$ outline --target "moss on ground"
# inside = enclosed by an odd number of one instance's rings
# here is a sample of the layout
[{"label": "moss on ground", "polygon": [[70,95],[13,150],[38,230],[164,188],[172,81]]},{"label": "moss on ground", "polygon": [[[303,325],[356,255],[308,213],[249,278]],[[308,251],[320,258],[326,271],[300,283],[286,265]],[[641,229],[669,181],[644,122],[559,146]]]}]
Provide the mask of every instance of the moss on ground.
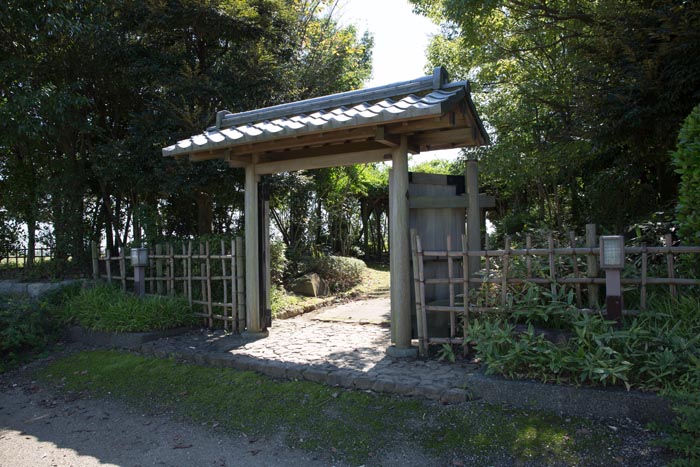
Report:
[{"label": "moss on ground", "polygon": [[599,454],[605,454],[619,441],[613,436],[597,436],[590,423],[582,420],[566,420],[556,416],[507,409],[478,403],[444,406],[416,399],[340,389],[305,381],[280,381],[251,372],[201,366],[113,351],[88,351],[54,361],[41,370],[39,377],[68,391],[79,392],[91,397],[114,397],[149,413],[172,413],[180,418],[217,427],[226,431],[251,435],[284,434],[289,445],[314,451],[321,450],[355,464],[364,463],[376,453],[407,440],[439,458],[476,455],[488,457],[489,453],[498,452],[516,461],[538,460],[548,465],[591,465],[600,463]]}]

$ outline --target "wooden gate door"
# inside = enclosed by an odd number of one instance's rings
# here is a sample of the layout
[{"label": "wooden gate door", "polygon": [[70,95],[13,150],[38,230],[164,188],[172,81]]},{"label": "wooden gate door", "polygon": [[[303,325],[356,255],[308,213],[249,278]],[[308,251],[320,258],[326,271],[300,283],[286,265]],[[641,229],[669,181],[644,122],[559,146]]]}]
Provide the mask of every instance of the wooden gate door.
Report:
[{"label": "wooden gate door", "polygon": [[270,198],[269,189],[266,183],[260,183],[258,186],[258,237],[259,285],[259,293],[260,321],[263,331],[271,326],[271,313],[270,284],[271,280],[270,275],[270,245],[269,222],[269,202]]},{"label": "wooden gate door", "polygon": [[[410,211],[409,222],[410,228],[416,230],[421,239],[423,250],[446,250],[448,234],[452,240],[451,250],[461,251],[462,236],[465,232],[466,211],[467,203],[464,176],[459,176],[419,173],[409,173],[409,207]],[[428,335],[435,337],[449,337],[449,324],[450,317],[448,313],[433,313],[428,316]],[[449,301],[449,289],[447,285],[426,284],[426,302],[445,300]],[[444,277],[447,271],[445,265],[426,260],[424,264],[425,279]],[[417,338],[415,297],[412,280],[411,285],[412,320],[413,336]],[[455,277],[460,277],[461,267],[455,273]]]}]

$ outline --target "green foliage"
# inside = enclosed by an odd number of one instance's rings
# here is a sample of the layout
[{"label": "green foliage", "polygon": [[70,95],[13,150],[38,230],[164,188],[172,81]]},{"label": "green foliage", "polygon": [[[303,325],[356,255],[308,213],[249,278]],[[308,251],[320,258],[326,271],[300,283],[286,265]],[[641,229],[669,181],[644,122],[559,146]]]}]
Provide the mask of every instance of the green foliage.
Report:
[{"label": "green foliage", "polygon": [[682,120],[700,100],[700,59],[687,53],[700,47],[700,7],[697,2],[643,2],[582,0],[574,2],[555,0],[546,3],[503,0],[411,0],[417,10],[443,26],[441,34],[434,37],[428,52],[430,66],[445,65],[457,79],[470,79],[478,109],[492,134],[493,146],[469,151],[480,159],[481,184],[499,199],[499,210],[490,214],[491,221],[508,217],[509,225],[533,221],[563,230],[568,226],[593,222],[620,233],[626,225],[666,208],[675,201],[677,180],[671,169],[669,153]]},{"label": "green foliage", "polygon": [[361,282],[362,274],[366,268],[366,264],[361,260],[355,258],[336,256],[321,256],[319,257],[310,259],[309,264],[310,270],[317,273],[323,279],[328,283],[330,289],[334,292],[347,290]]},{"label": "green foliage", "polygon": [[46,303],[17,298],[0,297],[0,373],[13,366],[19,362],[29,354],[35,353],[43,350],[57,338],[59,331],[52,320],[53,311]]},{"label": "green foliage", "polygon": [[698,244],[700,240],[700,116],[700,105],[698,105],[686,119],[678,135],[677,149],[672,155],[676,171],[681,177],[677,210],[679,226],[679,234],[690,244]]},{"label": "green foliage", "polygon": [[278,285],[282,284],[284,274],[287,266],[286,249],[286,244],[281,241],[272,241],[270,244],[270,269],[271,281],[273,285]]},{"label": "green foliage", "polygon": [[66,302],[80,291],[81,283],[75,283],[49,292],[43,295],[40,301],[17,297],[0,296],[0,373],[34,355],[44,351],[59,338],[63,329],[62,322],[60,318],[62,308]]},{"label": "green foliage", "polygon": [[668,465],[671,467],[697,467],[700,463],[700,393],[696,388],[695,392],[676,393],[672,395],[674,402],[674,410],[677,416],[671,428],[669,437],[661,440],[659,444],[669,449],[680,456]]},{"label": "green foliage", "polygon": [[430,173],[456,175],[463,175],[465,170],[463,161],[457,160],[435,159],[423,162],[419,164],[410,165],[409,169],[411,172]]},{"label": "green foliage", "polygon": [[438,352],[438,360],[440,361],[445,360],[453,363],[457,360],[452,345],[445,342],[441,347]]},{"label": "green foliage", "polygon": [[[242,111],[359,88],[371,73],[372,36],[337,23],[327,2],[302,2],[282,0],[144,1],[27,2],[23,0],[8,0],[1,5],[0,29],[13,33],[0,41],[0,212],[27,224],[30,245],[36,240],[36,228],[48,222],[55,233],[56,267],[60,273],[68,260],[89,270],[89,241],[104,238],[112,251],[129,241],[152,243],[173,236],[184,238],[218,232],[229,234],[242,227],[243,173],[218,160],[195,164],[160,157],[161,147],[209,127],[217,110]],[[0,238],[7,225],[0,220]]]},{"label": "green foliage", "polygon": [[122,332],[140,332],[167,329],[195,324],[196,320],[187,303],[184,299],[175,297],[153,296],[142,298],[122,292],[121,290],[106,284],[99,284],[91,288],[82,290],[81,293],[71,298],[66,304],[64,319],[69,323],[77,324],[87,329],[99,331]]},{"label": "green foliage", "polygon": [[[477,355],[488,365],[488,371],[512,377],[528,377],[548,381],[582,384],[623,385],[648,390],[689,390],[697,387],[700,382],[700,313],[700,298],[684,295],[678,301],[667,297],[657,297],[650,300],[649,309],[627,320],[620,330],[598,313],[579,312],[573,307],[569,293],[559,293],[549,305],[539,304],[533,293],[527,292],[531,300],[515,312],[515,318],[527,322],[527,330],[517,333],[513,324],[503,319],[476,319],[469,327],[469,338],[476,340]],[[567,341],[559,344],[547,339],[544,333],[536,331],[537,325],[553,325],[571,335]]]}]

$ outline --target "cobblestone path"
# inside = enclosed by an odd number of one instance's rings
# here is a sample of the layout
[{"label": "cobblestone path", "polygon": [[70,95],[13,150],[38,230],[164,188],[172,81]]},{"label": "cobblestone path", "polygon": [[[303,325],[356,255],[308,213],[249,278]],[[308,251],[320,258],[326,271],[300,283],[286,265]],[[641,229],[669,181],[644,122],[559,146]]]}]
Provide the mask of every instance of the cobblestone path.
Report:
[{"label": "cobblestone path", "polygon": [[333,322],[320,322],[302,316],[290,319],[274,321],[268,337],[250,342],[238,335],[228,335],[221,331],[196,331],[175,337],[166,338],[144,344],[139,350],[145,355],[170,356],[198,363],[224,366],[257,371],[274,377],[309,380],[344,387],[421,396],[446,402],[460,402],[469,398],[465,388],[465,376],[478,370],[478,365],[466,362],[451,364],[432,360],[412,359],[395,359],[385,354],[390,340],[389,329],[381,326]]}]

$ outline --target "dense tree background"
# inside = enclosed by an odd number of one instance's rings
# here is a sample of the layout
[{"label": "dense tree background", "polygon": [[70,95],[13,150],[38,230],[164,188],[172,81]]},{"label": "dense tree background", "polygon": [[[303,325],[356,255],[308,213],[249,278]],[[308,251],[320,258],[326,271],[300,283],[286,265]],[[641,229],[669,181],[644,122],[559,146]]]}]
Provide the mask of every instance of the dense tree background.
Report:
[{"label": "dense tree background", "polygon": [[[165,238],[231,233],[240,227],[242,202],[242,171],[217,162],[192,164],[160,157],[161,147],[211,126],[216,110],[242,111],[361,87],[371,72],[372,37],[358,35],[353,27],[340,27],[333,18],[334,2],[303,0],[80,0],[65,2],[10,0],[0,6],[0,164],[2,238],[5,247],[17,243],[17,223],[26,224],[30,252],[37,239],[54,247],[59,270],[68,264],[85,265],[90,240],[103,240],[112,251],[127,242],[153,242]],[[336,171],[313,177],[319,190]],[[49,225],[48,234],[42,237],[41,226]]]},{"label": "dense tree background", "polygon": [[678,183],[670,157],[682,121],[700,100],[700,3],[688,1],[611,0],[602,2],[590,0],[411,0],[417,10],[443,25],[442,34],[432,40],[429,55],[430,64],[445,64],[455,78],[470,79],[478,107],[492,134],[494,145],[477,151],[484,183],[496,194],[499,202],[498,227],[507,234],[535,225],[563,229],[593,222],[610,231],[621,232],[628,226],[649,218],[657,211],[674,212]]},{"label": "dense tree background", "polygon": [[[76,0],[67,2],[8,0],[0,3],[0,251],[40,243],[54,247],[58,275],[69,265],[89,265],[89,242],[97,239],[113,250],[125,244],[236,233],[242,225],[243,172],[216,161],[193,164],[161,157],[161,147],[211,126],[216,110],[242,111],[362,87],[371,74],[372,37],[335,22],[333,0]],[[566,230],[594,221],[606,232],[621,232],[652,219],[673,220],[680,181],[671,162],[680,126],[700,97],[700,4],[691,1],[593,0],[411,0],[417,12],[429,16],[443,28],[430,45],[427,68],[445,64],[454,79],[470,79],[479,112],[492,136],[493,145],[465,152],[465,157],[479,157],[483,189],[497,196],[498,209],[491,215],[499,234],[540,227]],[[368,165],[266,176],[272,195],[272,222],[284,241],[289,256],[328,253],[379,257],[387,251],[387,173],[385,167]],[[462,173],[462,162],[424,164],[415,170]]]}]

